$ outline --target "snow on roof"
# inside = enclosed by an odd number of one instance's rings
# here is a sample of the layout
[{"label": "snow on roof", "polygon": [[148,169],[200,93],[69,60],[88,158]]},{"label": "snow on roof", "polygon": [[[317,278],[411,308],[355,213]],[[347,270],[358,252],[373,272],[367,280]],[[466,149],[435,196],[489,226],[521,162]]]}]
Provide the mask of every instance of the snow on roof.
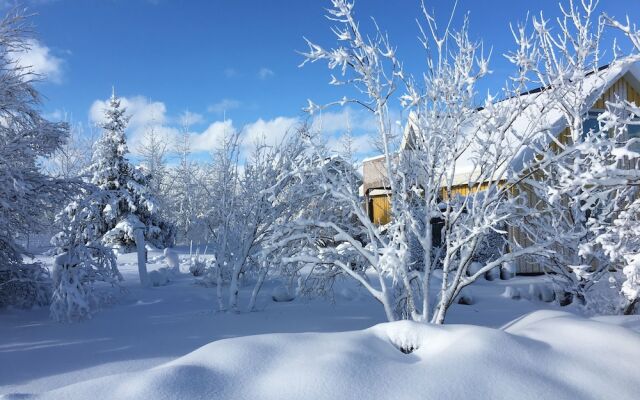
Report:
[{"label": "snow on roof", "polygon": [[[510,136],[506,139],[507,145],[518,146],[522,143],[518,136],[527,132],[546,132],[546,135],[541,135],[539,140],[546,140],[549,144],[553,137],[557,137],[566,127],[566,122],[560,107],[554,104],[552,93],[544,88],[540,88],[494,103],[494,107],[508,107],[514,101],[523,101],[529,103],[522,114],[513,122]],[[634,55],[616,61],[599,69],[585,78],[582,89],[589,105],[582,113],[586,113],[591,108],[604,92],[622,77],[625,76],[631,85],[640,88],[640,56]],[[474,164],[472,158],[475,150],[471,148],[457,160],[456,166],[456,176],[453,185],[467,183],[474,173]],[[528,148],[512,149],[519,153],[513,160],[510,167],[521,171],[534,155],[533,149]],[[415,113],[409,115],[401,146],[401,150],[407,148],[412,130],[416,126]],[[477,124],[471,121],[467,128],[469,135],[476,131]],[[477,114],[479,118],[486,114],[485,109],[479,108]],[[383,156],[369,158],[369,162]]]}]

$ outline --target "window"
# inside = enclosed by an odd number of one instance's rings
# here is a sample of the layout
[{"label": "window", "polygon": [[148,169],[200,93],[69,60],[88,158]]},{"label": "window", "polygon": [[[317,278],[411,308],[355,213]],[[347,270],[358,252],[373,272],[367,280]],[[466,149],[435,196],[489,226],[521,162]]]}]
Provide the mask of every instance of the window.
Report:
[{"label": "window", "polygon": [[[640,140],[640,125],[628,125],[627,128],[627,133],[628,139],[632,139],[634,138]],[[640,153],[640,141],[638,142],[633,144],[629,146],[629,150],[639,153]],[[638,120],[638,123],[640,123],[640,120]]]},{"label": "window", "polygon": [[590,131],[593,133],[599,131],[599,123],[597,119],[601,112],[599,111],[589,111],[583,123],[583,139],[586,138]]}]

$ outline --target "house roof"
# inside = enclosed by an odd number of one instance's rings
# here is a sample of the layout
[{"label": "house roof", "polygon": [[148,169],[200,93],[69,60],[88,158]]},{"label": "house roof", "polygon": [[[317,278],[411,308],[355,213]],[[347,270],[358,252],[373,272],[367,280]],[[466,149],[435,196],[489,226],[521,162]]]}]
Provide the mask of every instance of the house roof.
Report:
[{"label": "house roof", "polygon": [[[524,110],[513,123],[505,143],[515,146],[511,149],[517,153],[510,166],[516,170],[522,170],[534,155],[534,151],[529,147],[515,148],[522,143],[519,135],[529,132],[539,132],[544,134],[535,136],[537,141],[546,141],[546,143],[537,143],[543,145],[548,144],[564,130],[567,124],[561,109],[546,87],[531,90],[495,103],[494,107],[506,107],[513,105],[512,101],[523,101],[526,105]],[[635,55],[618,60],[587,75],[581,88],[583,92],[579,95],[588,99],[586,109],[581,111],[583,115],[591,108],[607,89],[624,76],[632,87],[640,93],[640,56]],[[473,178],[474,172],[474,149],[471,148],[456,161],[456,174],[453,184],[463,184]],[[409,115],[400,150],[404,150],[410,146],[412,133],[418,123],[414,112]],[[464,129],[471,134],[475,134],[480,118],[488,112],[483,108],[478,108],[477,113],[477,119],[472,118]]]}]

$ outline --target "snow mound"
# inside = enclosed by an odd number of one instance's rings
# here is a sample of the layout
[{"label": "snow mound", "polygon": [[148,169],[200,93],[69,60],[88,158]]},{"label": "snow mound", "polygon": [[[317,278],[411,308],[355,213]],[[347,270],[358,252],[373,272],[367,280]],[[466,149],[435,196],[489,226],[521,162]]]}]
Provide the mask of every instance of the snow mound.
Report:
[{"label": "snow mound", "polygon": [[149,370],[100,378],[75,384],[42,394],[36,398],[48,399],[87,398],[114,399],[340,399],[344,398],[385,399],[449,398],[464,399],[637,399],[640,392],[640,370],[636,367],[640,354],[640,334],[602,319],[592,320],[557,311],[539,311],[521,318],[500,329],[463,325],[434,326],[405,321],[381,324],[362,331],[335,333],[275,334],[244,337],[213,342],[179,359]]},{"label": "snow mound", "polygon": [[272,300],[275,302],[289,302],[294,300],[295,296],[291,295],[288,288],[282,285],[275,287],[272,292]]}]

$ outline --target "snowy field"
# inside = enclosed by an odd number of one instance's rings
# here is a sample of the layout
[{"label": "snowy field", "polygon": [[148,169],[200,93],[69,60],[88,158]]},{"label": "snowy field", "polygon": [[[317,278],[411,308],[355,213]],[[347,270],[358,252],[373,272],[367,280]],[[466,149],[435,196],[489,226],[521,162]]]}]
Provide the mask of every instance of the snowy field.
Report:
[{"label": "snowy field", "polygon": [[[386,325],[382,307],[349,280],[336,287],[335,298],[276,303],[270,298],[275,284],[263,289],[256,313],[216,313],[215,289],[198,285],[182,264],[183,272],[165,286],[140,288],[134,253],[119,257],[119,264],[124,276],[126,292],[115,303],[99,311],[90,321],[62,325],[49,319],[48,309],[0,311],[0,393],[16,399],[27,394],[43,394],[43,398],[258,398],[322,398],[340,398],[339,393],[370,398],[465,397],[474,398],[536,398],[605,398],[615,388],[618,398],[632,399],[640,390],[640,372],[633,365],[640,357],[640,335],[627,328],[640,329],[640,317],[599,317],[597,322],[557,311],[557,307],[540,301],[514,300],[501,296],[508,286],[519,289],[526,298],[530,284],[541,284],[543,277],[519,277],[506,281],[480,282],[473,287],[474,305],[455,305],[448,319],[450,326],[428,327],[405,322]],[[165,266],[159,252],[150,252],[150,271]],[[410,355],[398,351],[402,346],[416,348]],[[246,302],[251,285],[245,286],[242,297]],[[522,315],[544,309],[519,320]],[[420,382],[408,386],[407,381]]]}]

